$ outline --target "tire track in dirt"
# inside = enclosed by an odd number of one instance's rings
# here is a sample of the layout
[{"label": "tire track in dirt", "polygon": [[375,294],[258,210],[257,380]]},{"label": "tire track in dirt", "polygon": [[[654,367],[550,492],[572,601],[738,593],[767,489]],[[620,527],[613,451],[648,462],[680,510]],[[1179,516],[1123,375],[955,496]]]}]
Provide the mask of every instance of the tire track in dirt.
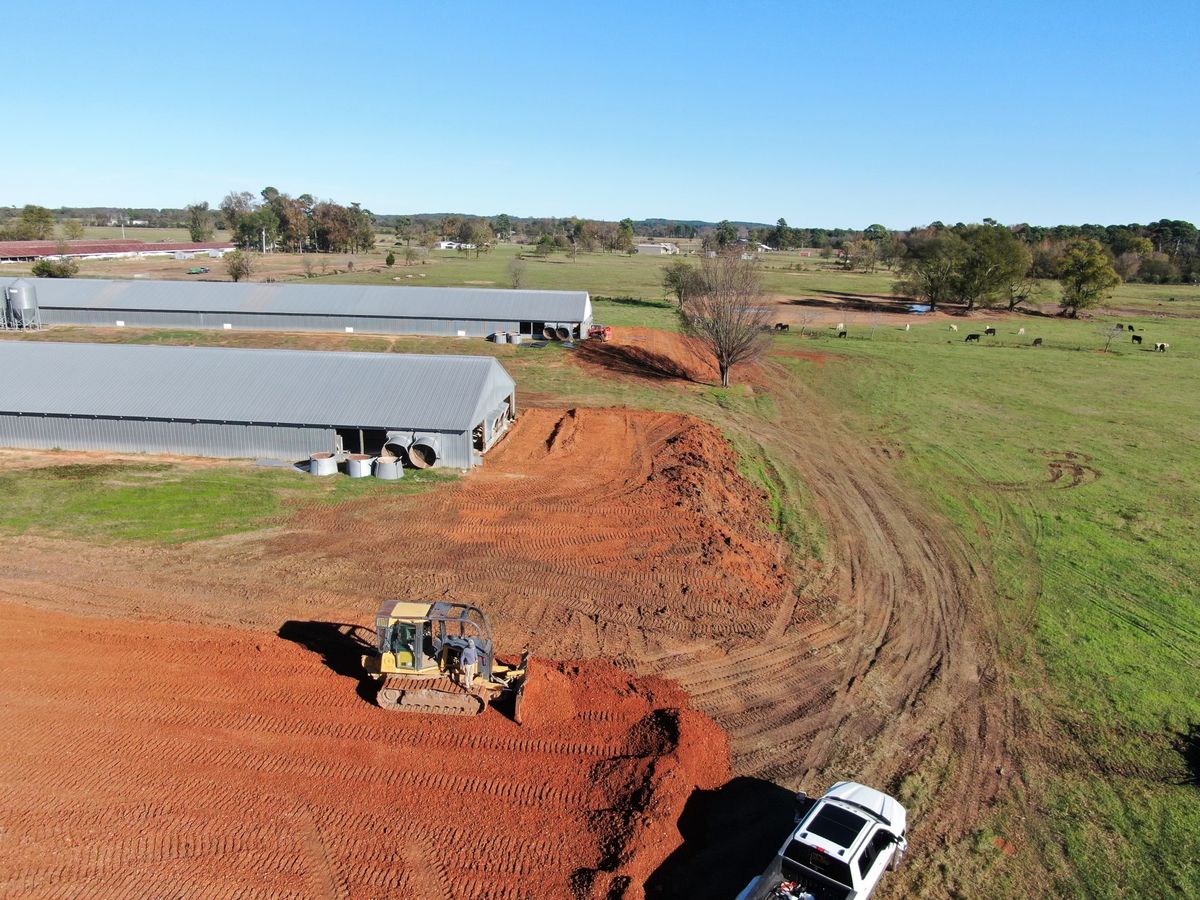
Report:
[{"label": "tire track in dirt", "polygon": [[[0,669],[14,676],[0,681],[0,727],[9,738],[0,745],[0,896],[212,896],[541,898],[571,895],[581,869],[596,890],[576,894],[584,898],[617,897],[607,888],[657,863],[673,849],[670,828],[694,786],[714,787],[728,777],[723,735],[711,721],[687,710],[685,694],[659,679],[638,680],[602,662],[558,668],[544,661],[531,678],[527,707],[535,720],[520,728],[493,710],[469,720],[386,713],[356,697],[354,680],[338,674],[299,643],[236,629],[165,623],[155,626],[42,611],[20,602],[0,601]],[[614,836],[606,823],[613,815],[632,816],[652,802],[655,829],[640,825]],[[620,782],[597,778],[594,772],[615,766],[631,766],[631,777]]]}]

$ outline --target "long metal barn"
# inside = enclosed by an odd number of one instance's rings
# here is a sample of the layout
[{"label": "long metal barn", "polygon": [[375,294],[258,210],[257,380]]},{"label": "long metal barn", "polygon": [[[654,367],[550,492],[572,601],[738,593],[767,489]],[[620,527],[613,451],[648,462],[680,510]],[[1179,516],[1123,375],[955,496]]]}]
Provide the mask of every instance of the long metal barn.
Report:
[{"label": "long metal barn", "polygon": [[37,307],[41,324],[202,329],[349,332],[476,337],[507,332],[538,338],[577,339],[585,336],[594,319],[589,294],[584,291],[558,291],[285,283],[242,283],[133,280],[0,278],[0,293],[8,294],[10,287]]},{"label": "long metal barn", "polygon": [[296,460],[318,453],[340,452],[393,456],[412,466],[472,468],[506,431],[516,416],[515,383],[493,357],[150,346],[3,340],[0,351],[0,446],[181,454],[227,458],[260,457]]}]

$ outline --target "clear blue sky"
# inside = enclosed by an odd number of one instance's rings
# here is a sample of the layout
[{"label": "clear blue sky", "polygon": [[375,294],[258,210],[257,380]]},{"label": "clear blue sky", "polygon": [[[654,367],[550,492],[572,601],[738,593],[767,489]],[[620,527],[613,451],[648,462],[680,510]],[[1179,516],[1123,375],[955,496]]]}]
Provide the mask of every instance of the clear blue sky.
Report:
[{"label": "clear blue sky", "polygon": [[286,192],[360,203],[378,213],[451,211],[487,214],[773,220],[783,216],[793,225],[906,227],[931,221],[1144,222],[1163,217],[1200,221],[1200,0],[1132,2],[774,3],[317,3],[22,3],[5,14],[3,91],[8,138],[0,155],[0,204],[174,206],[272,185]]}]

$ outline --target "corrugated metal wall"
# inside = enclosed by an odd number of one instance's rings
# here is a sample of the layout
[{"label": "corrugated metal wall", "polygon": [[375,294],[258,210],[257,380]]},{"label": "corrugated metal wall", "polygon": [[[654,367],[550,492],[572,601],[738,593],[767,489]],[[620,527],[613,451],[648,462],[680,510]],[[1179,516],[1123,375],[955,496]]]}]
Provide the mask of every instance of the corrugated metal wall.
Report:
[{"label": "corrugated metal wall", "polygon": [[[61,324],[113,326],[120,320],[128,327],[157,327],[203,329],[221,329],[228,323],[235,329],[251,330],[344,332],[346,327],[352,327],[355,332],[441,336],[457,336],[460,331],[471,337],[485,337],[498,331],[519,332],[521,323],[517,321],[489,320],[461,320],[330,315],[296,315],[88,309],[41,307],[41,317],[44,324]],[[586,334],[589,323],[583,323],[582,333]]]},{"label": "corrugated metal wall", "polygon": [[252,425],[244,424],[0,414],[0,445],[40,449],[100,450],[104,451],[162,453],[230,458],[264,457],[286,459],[301,459],[312,453],[333,449],[336,437],[334,429],[316,427]]},{"label": "corrugated metal wall", "polygon": [[[87,450],[142,453],[162,453],[223,458],[269,458],[301,460],[316,452],[334,450],[338,438],[335,429],[325,427],[151,420],[57,416],[0,414],[0,446],[39,449]],[[471,445],[471,434],[456,432],[421,432],[439,434],[441,455],[437,466],[468,468],[481,463]],[[347,440],[346,450],[354,452],[358,447]]]}]

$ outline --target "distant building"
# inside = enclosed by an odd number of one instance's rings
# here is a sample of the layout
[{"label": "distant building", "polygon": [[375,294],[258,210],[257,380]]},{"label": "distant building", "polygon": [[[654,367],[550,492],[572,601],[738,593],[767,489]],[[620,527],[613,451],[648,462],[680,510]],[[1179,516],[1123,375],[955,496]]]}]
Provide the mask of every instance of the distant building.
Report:
[{"label": "distant building", "polygon": [[435,249],[446,250],[474,250],[476,246],[472,243],[467,243],[455,241],[445,240],[437,242],[434,246]]},{"label": "distant building", "polygon": [[675,244],[667,242],[660,243],[644,243],[636,245],[636,250],[638,254],[649,255],[678,255],[679,249]]},{"label": "distant building", "polygon": [[234,244],[226,242],[197,243],[193,242],[148,242],[133,240],[105,240],[89,241],[0,241],[0,263],[31,262],[41,259],[101,259],[133,257],[165,256],[186,253],[206,252],[211,256],[220,256],[234,249]]}]

